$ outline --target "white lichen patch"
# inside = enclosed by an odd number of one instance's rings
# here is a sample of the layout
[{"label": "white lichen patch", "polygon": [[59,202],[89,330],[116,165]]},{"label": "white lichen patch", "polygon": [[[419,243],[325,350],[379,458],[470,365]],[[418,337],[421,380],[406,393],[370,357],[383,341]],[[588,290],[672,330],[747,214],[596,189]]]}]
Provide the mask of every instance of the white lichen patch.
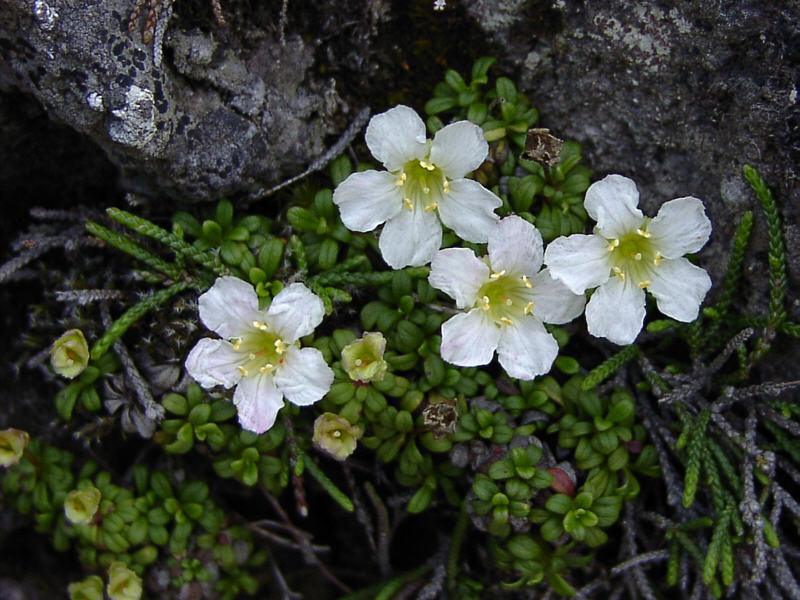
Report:
[{"label": "white lichen patch", "polygon": [[33,14],[40,28],[45,31],[52,31],[55,27],[59,16],[57,11],[44,0],[35,0],[33,7]]},{"label": "white lichen patch", "polygon": [[93,110],[99,112],[105,111],[104,100],[103,95],[97,92],[92,92],[86,96],[86,101],[87,105]]},{"label": "white lichen patch", "polygon": [[125,97],[125,104],[120,108],[114,109],[110,112],[115,118],[110,122],[108,130],[110,138],[121,144],[138,148],[146,146],[157,133],[155,114],[154,96],[152,90],[133,85],[127,91]]}]

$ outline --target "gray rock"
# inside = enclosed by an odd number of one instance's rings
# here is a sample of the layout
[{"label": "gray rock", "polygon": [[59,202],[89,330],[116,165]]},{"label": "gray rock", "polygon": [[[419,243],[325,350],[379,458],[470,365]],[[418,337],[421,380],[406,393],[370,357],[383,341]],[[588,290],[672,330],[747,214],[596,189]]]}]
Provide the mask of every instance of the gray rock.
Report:
[{"label": "gray rock", "polygon": [[[51,117],[92,138],[127,177],[126,187],[145,195],[168,194],[184,200],[213,199],[227,193],[250,193],[298,172],[325,150],[324,137],[344,129],[350,111],[331,80],[311,73],[319,40],[306,41],[300,35],[284,35],[274,27],[269,31],[245,20],[243,27],[206,31],[178,26],[176,15],[168,28],[171,9],[163,12],[152,44],[143,44],[140,30],[129,34],[128,25],[134,2],[130,0],[88,0],[82,3],[65,0],[8,0],[0,14],[0,89],[16,89],[34,97]],[[190,4],[178,1],[176,11]]]},{"label": "gray rock", "polygon": [[[762,251],[766,246],[764,222],[749,186],[741,178],[742,165],[749,162],[760,170],[778,197],[790,237],[796,239],[800,196],[797,161],[800,156],[800,108],[797,103],[800,68],[800,5],[796,2],[770,3],[742,0],[736,2],[689,0],[672,3],[632,3],[621,0],[598,0],[591,3],[563,0],[522,3],[518,0],[462,0],[471,16],[501,47],[506,60],[517,64],[524,84],[543,117],[543,124],[559,136],[578,140],[585,145],[588,161],[597,177],[618,172],[636,180],[645,210],[653,214],[662,202],[690,194],[704,199],[714,226],[712,239],[700,258],[720,283],[727,259],[729,241],[743,209],[756,208],[755,248]],[[766,270],[763,254],[750,265],[755,289],[766,289]],[[796,287],[800,274],[797,250],[790,248],[790,272]],[[764,309],[767,294],[756,294],[751,300],[754,309]]]}]

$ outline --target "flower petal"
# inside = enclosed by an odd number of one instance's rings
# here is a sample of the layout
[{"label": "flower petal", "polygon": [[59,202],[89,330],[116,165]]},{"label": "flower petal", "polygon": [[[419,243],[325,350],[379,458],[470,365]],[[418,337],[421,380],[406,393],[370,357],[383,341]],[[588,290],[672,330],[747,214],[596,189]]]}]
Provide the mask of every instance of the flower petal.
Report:
[{"label": "flower petal", "polygon": [[252,285],[238,278],[230,276],[218,278],[210,289],[200,296],[198,302],[200,320],[210,329],[222,337],[228,339],[240,336],[252,328],[252,321],[258,318],[258,297]]},{"label": "flower petal", "polygon": [[558,353],[558,344],[552,335],[548,333],[539,319],[532,317],[519,319],[515,324],[503,327],[498,350],[499,363],[510,376],[520,379],[530,380],[549,371]]},{"label": "flower petal", "polygon": [[437,252],[432,261],[429,281],[432,286],[444,292],[454,299],[458,308],[462,309],[474,306],[479,288],[489,279],[490,271],[486,264],[481,260],[477,258],[472,250],[464,248],[451,248]]},{"label": "flower petal", "polygon": [[601,285],[607,281],[610,275],[611,267],[607,240],[597,235],[574,234],[567,237],[559,237],[549,244],[544,253],[544,262],[549,268],[552,277],[563,282],[573,293],[580,294],[586,290]]},{"label": "flower petal", "polygon": [[229,388],[237,384],[241,377],[238,367],[247,361],[247,356],[234,350],[232,345],[227,341],[209,338],[205,338],[198,341],[187,357],[185,367],[189,375],[205,388],[210,388],[219,385]]},{"label": "flower petal", "polygon": [[282,290],[272,301],[267,312],[267,322],[283,339],[283,341],[290,343],[313,332],[316,327],[320,324],[324,316],[324,306],[322,300],[302,283],[293,283]]},{"label": "flower petal", "polygon": [[333,201],[339,208],[342,221],[347,228],[353,231],[366,232],[372,230],[382,223],[394,216],[402,209],[402,191],[396,184],[396,177],[389,172],[371,170],[351,174],[334,190]]},{"label": "flower petal", "polygon": [[533,314],[545,323],[562,324],[569,322],[581,314],[584,309],[586,301],[584,294],[575,294],[560,281],[553,279],[548,269],[544,269],[530,279],[532,285],[530,295],[534,303]]},{"label": "flower petal", "polygon": [[430,151],[430,162],[441,169],[449,179],[459,179],[480,166],[488,155],[488,144],[480,127],[468,121],[459,121],[445,126],[435,134]]},{"label": "flower petal", "polygon": [[655,247],[666,259],[677,259],[688,253],[697,252],[706,244],[711,232],[711,223],[706,214],[702,201],[693,197],[685,197],[668,201],[661,206],[657,215],[649,224],[647,229],[651,236],[651,241]]},{"label": "flower petal", "polygon": [[609,175],[603,179],[592,184],[586,191],[584,205],[589,215],[596,221],[599,232],[606,238],[619,238],[627,232],[632,231],[640,227],[644,218],[642,213],[638,208],[639,195],[636,185],[631,179],[618,175]]},{"label": "flower petal", "polygon": [[275,383],[288,400],[297,406],[305,406],[313,404],[322,398],[330,389],[334,377],[334,373],[325,361],[320,351],[314,348],[305,348],[299,349],[292,347],[286,351],[284,361],[275,374]]},{"label": "flower petal", "polygon": [[434,255],[441,245],[442,235],[442,229],[435,212],[427,212],[415,206],[412,210],[403,209],[398,215],[387,221],[380,235],[379,246],[382,256],[386,263],[394,269],[398,269],[408,266],[421,266],[431,261]]},{"label": "flower petal", "polygon": [[712,284],[710,277],[705,270],[693,264],[683,257],[673,260],[663,260],[658,267],[654,268],[651,273],[651,283],[648,289],[656,299],[659,310],[666,315],[682,322],[692,322],[697,318],[701,304]]},{"label": "flower petal", "polygon": [[489,234],[488,245],[488,252],[492,270],[498,272],[504,270],[511,274],[532,276],[538,272],[542,265],[543,257],[543,242],[540,232],[532,224],[517,216],[509,216],[499,221],[492,229]]},{"label": "flower petal", "polygon": [[233,401],[237,409],[239,421],[242,428],[259,434],[263,433],[272,427],[280,410],[284,405],[283,396],[276,386],[271,375],[265,374],[259,374],[254,376],[243,378],[237,386],[234,394]]},{"label": "flower petal", "polygon": [[442,359],[452,364],[465,367],[484,365],[491,361],[500,339],[500,328],[491,321],[482,309],[474,309],[466,313],[457,314],[442,324],[442,340],[440,348]]},{"label": "flower petal", "polygon": [[438,205],[439,215],[443,223],[452,229],[460,238],[477,243],[482,243],[487,241],[489,233],[499,218],[493,211],[502,205],[502,200],[475,180],[459,179],[449,183],[449,191],[444,193]]},{"label": "flower petal", "polygon": [[398,170],[407,162],[414,159],[422,159],[427,155],[428,149],[425,124],[413,109],[403,105],[399,105],[372,118],[367,127],[365,138],[371,153],[378,160],[390,171]]},{"label": "flower petal", "polygon": [[597,337],[604,337],[619,345],[626,345],[633,342],[641,330],[646,312],[644,290],[629,278],[623,280],[618,277],[612,277],[594,292],[586,308],[586,317],[589,333]]}]

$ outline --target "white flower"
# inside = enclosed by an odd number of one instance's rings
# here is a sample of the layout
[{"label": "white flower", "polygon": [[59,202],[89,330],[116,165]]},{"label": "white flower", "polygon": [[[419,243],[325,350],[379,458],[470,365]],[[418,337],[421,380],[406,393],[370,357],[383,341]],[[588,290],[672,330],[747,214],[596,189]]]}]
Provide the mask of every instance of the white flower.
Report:
[{"label": "white flower", "polygon": [[509,375],[521,379],[530,379],[548,372],[558,352],[558,346],[552,335],[545,330],[543,322],[559,324],[572,320],[582,312],[585,302],[584,296],[574,294],[552,278],[546,269],[541,271],[543,252],[541,235],[534,226],[516,215],[503,219],[491,229],[488,241],[488,256],[480,261],[470,249],[454,248],[439,251],[431,263],[430,284],[450,295],[459,308],[469,310],[450,319],[442,325],[441,355],[444,360],[460,366],[477,366],[489,363],[497,349],[500,363]]},{"label": "white flower", "polygon": [[274,424],[278,411],[284,406],[283,397],[298,406],[310,405],[321,399],[330,388],[334,375],[319,351],[313,348],[300,348],[298,339],[311,333],[322,320],[325,311],[321,299],[300,283],[291,284],[274,297],[267,311],[259,310],[257,294],[250,284],[235,277],[221,277],[199,299],[199,315],[204,324],[224,339],[202,338],[191,351],[186,361],[186,370],[202,387],[209,388],[219,385],[229,388],[237,386],[233,398],[242,428],[261,434]]},{"label": "white flower", "polygon": [[441,245],[442,233],[441,221],[463,239],[473,242],[486,242],[489,229],[498,218],[493,211],[503,203],[498,197],[475,181],[463,178],[484,161],[488,153],[488,146],[480,127],[467,121],[460,121],[446,126],[437,132],[432,141],[426,139],[426,126],[415,111],[406,106],[400,105],[372,118],[366,130],[366,142],[373,156],[383,164],[388,171],[371,170],[351,174],[334,192],[333,201],[338,205],[343,223],[352,231],[368,232],[385,222],[379,242],[383,259],[395,270],[409,265],[418,266],[428,263]]},{"label": "white flower", "polygon": [[443,11],[446,7],[446,0],[435,0],[433,8],[434,8],[434,11]]},{"label": "white flower", "polygon": [[700,305],[711,285],[711,280],[705,270],[690,263],[683,255],[699,251],[710,237],[711,225],[700,200],[693,197],[678,198],[664,203],[654,219],[646,218],[638,208],[639,195],[634,181],[619,175],[611,175],[591,185],[586,193],[584,205],[588,213],[597,223],[593,235],[573,235],[556,239],[547,247],[545,261],[553,276],[577,294],[598,286],[585,309],[588,329],[592,335],[606,338],[617,344],[631,344],[642,328],[645,312],[645,288],[655,297],[659,310],[666,315],[682,322],[690,322],[697,318]]}]

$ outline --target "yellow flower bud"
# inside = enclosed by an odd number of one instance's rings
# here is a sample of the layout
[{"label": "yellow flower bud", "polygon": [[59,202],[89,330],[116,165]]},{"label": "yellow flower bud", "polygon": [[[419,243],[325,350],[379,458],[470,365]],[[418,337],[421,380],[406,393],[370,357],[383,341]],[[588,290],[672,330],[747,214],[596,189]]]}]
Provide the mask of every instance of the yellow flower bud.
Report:
[{"label": "yellow flower bud", "polygon": [[73,583],[68,586],[68,591],[70,600],[103,600],[103,581],[99,576],[93,575],[83,580]]},{"label": "yellow flower bud", "polygon": [[352,425],[348,420],[333,413],[324,413],[315,420],[314,426],[313,441],[316,446],[326,452],[339,461],[343,461],[355,451],[357,445],[357,441],[363,433],[360,427]]},{"label": "yellow flower bud", "polygon": [[98,509],[101,498],[101,492],[93,486],[84,489],[72,490],[66,497],[64,501],[64,508],[65,514],[68,520],[75,525],[85,525],[90,523],[94,517]]},{"label": "yellow flower bud", "polygon": [[90,355],[88,345],[82,331],[78,329],[73,329],[66,332],[54,342],[50,352],[51,358],[51,364],[56,373],[69,379],[77,377],[88,365]]},{"label": "yellow flower bud", "polygon": [[342,366],[353,381],[382,381],[387,370],[387,364],[383,357],[386,346],[386,340],[380,332],[370,332],[364,334],[361,338],[347,345],[342,351]]},{"label": "yellow flower bud", "polygon": [[106,589],[108,595],[111,600],[139,600],[142,595],[142,579],[122,562],[114,562],[109,566],[108,573],[109,580]]},{"label": "yellow flower bud", "polygon": [[29,441],[29,434],[24,431],[10,428],[0,432],[0,466],[9,467],[17,464],[22,457],[25,449]]}]

